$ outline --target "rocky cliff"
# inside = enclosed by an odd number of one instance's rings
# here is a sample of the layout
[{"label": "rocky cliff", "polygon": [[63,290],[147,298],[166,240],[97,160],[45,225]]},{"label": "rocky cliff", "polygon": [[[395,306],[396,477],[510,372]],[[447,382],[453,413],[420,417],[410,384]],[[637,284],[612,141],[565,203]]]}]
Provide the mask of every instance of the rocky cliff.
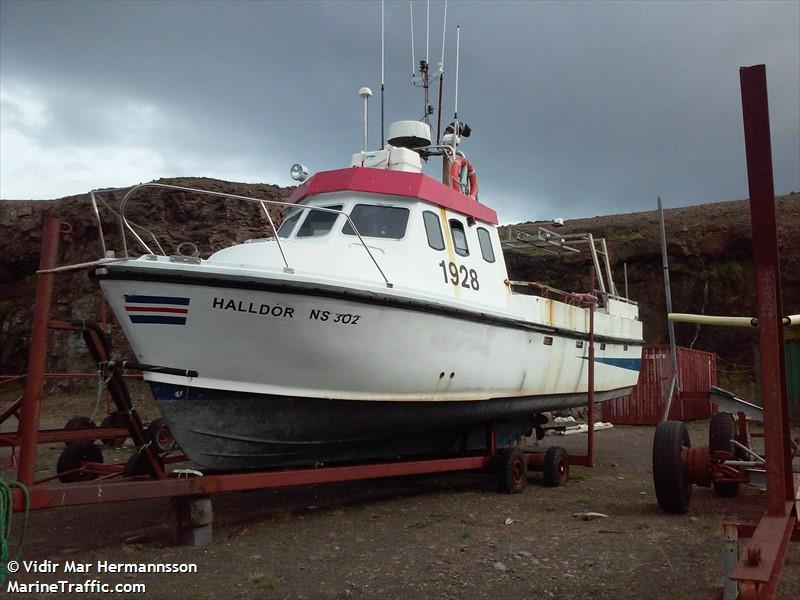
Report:
[{"label": "rocky cliff", "polygon": [[[666,210],[666,216],[674,311],[679,312],[703,312],[707,314],[752,315],[756,309],[748,203],[741,201]],[[68,222],[72,230],[61,239],[60,263],[65,264],[93,260],[102,255],[96,222],[88,196],[80,195],[53,201],[0,201],[0,374],[22,372],[25,367],[43,219],[46,212]],[[193,242],[204,257],[229,244],[264,235],[270,229],[260,205],[226,200],[179,191],[161,189],[144,191],[125,213],[130,220],[151,229],[169,254],[183,241]],[[615,281],[623,294],[623,264],[627,265],[629,297],[639,302],[647,342],[662,343],[667,339],[657,211],[570,220],[558,232],[589,232],[608,241]],[[590,264],[588,252],[563,257],[523,248],[505,253],[511,280],[533,280],[567,290],[589,290]],[[752,376],[755,337],[753,331],[677,325],[678,344],[718,352],[721,368]],[[800,313],[800,193],[778,198],[778,228],[783,274],[783,296],[786,313]],[[61,319],[96,319],[101,305],[98,290],[85,272],[57,275],[54,316]],[[241,184],[208,179],[160,179],[161,183],[200,188],[271,200],[284,200],[292,190],[264,184]],[[77,335],[51,334],[50,371],[90,370],[92,366]],[[109,195],[107,205],[100,205],[108,247],[119,249],[120,240],[111,209],[118,209],[120,195]],[[531,232],[548,223],[525,223],[513,227]],[[125,344],[117,335],[116,344]],[[279,220],[279,210],[271,213]]]}]

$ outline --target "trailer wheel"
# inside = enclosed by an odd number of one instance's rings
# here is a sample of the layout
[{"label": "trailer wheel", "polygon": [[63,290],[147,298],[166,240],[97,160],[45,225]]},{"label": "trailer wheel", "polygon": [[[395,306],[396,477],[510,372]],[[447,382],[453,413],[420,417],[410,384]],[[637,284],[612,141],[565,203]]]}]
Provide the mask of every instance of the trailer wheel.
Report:
[{"label": "trailer wheel", "polygon": [[[123,417],[118,412],[114,412],[105,417],[101,424],[101,428],[124,427],[124,422]],[[119,436],[121,437],[111,438],[101,440],[103,444],[106,448],[120,448],[125,442],[127,438],[126,436]]]},{"label": "trailer wheel", "polygon": [[548,448],[544,456],[543,473],[544,485],[550,487],[558,487],[565,484],[569,475],[569,462],[567,452],[564,448],[555,446]]},{"label": "trailer wheel", "polygon": [[692,485],[683,458],[683,450],[691,447],[688,430],[683,422],[675,421],[667,421],[659,424],[656,429],[653,445],[652,466],[654,486],[658,503],[663,510],[670,513],[685,513],[688,509],[691,497]]},{"label": "trailer wheel", "polygon": [[[93,428],[97,426],[88,416],[74,416],[67,421],[63,428],[69,430],[74,429],[78,429]],[[69,441],[64,444],[70,446],[76,443],[76,442]]]},{"label": "trailer wheel", "polygon": [[[736,456],[736,447],[732,444],[731,440],[736,438],[736,423],[733,414],[726,412],[720,412],[712,415],[709,424],[709,451],[712,456],[715,452],[722,451],[729,452]],[[737,495],[739,488],[739,482],[726,482],[713,482],[714,491],[718,496],[725,497],[733,497]]]},{"label": "trailer wheel", "polygon": [[59,457],[56,469],[59,480],[63,483],[68,483],[93,480],[98,477],[98,473],[91,473],[83,471],[74,471],[80,467],[82,462],[88,462],[103,463],[103,457],[101,449],[92,442],[83,441],[81,442],[75,442],[66,447]]},{"label": "trailer wheel", "polygon": [[[155,475],[145,452],[143,451],[137,451],[126,462],[122,475],[124,477],[147,476],[153,476]],[[156,452],[156,457],[163,470],[164,464],[160,456]]]},{"label": "trailer wheel", "polygon": [[514,446],[502,449],[498,455],[497,472],[497,478],[499,490],[511,494],[521,493],[525,489],[527,482],[527,465],[525,461],[524,452],[519,448]]},{"label": "trailer wheel", "polygon": [[711,454],[718,451],[733,452],[733,445],[730,441],[736,437],[736,426],[734,417],[731,413],[725,412],[719,412],[712,415],[709,422],[709,450]]},{"label": "trailer wheel", "polygon": [[162,418],[157,418],[148,425],[146,432],[146,437],[151,443],[158,453],[166,453],[173,449],[175,442],[173,437],[169,428]]}]

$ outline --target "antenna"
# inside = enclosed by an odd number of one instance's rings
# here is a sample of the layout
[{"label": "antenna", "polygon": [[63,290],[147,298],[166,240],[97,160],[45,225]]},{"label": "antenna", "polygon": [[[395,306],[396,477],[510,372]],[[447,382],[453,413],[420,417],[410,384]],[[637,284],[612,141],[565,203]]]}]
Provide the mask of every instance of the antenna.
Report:
[{"label": "antenna", "polygon": [[442,66],[444,65],[445,47],[446,34],[447,14],[447,0],[445,0],[444,5],[443,29],[442,44],[442,49],[441,62]]},{"label": "antenna", "polygon": [[459,131],[458,116],[457,112],[458,108],[458,95],[459,73],[460,43],[460,26],[457,26],[457,38],[456,59],[455,82],[454,114],[454,131],[453,144],[455,149],[458,145]]},{"label": "antenna", "polygon": [[413,16],[413,4],[411,0],[409,0],[410,15],[411,35],[411,47],[412,69],[412,80],[415,76],[416,70],[416,65],[414,49],[414,39]]},{"label": "antenna", "polygon": [[447,0],[445,0],[444,7],[443,28],[441,61],[439,64],[439,84],[438,97],[437,120],[437,134],[436,141],[437,145],[440,144],[441,138],[441,124],[442,106],[443,88],[444,66],[445,45],[446,35],[447,7]]},{"label": "antenna", "polygon": [[384,117],[384,66],[385,62],[384,53],[385,42],[384,25],[384,0],[381,0],[381,89],[380,87],[381,95],[381,149],[384,149],[385,144],[384,125],[385,122]]},{"label": "antenna", "polygon": [[372,96],[372,92],[370,88],[366,87],[361,87],[358,92],[358,95],[363,98],[364,102],[364,137],[363,144],[364,152],[368,151],[367,150],[368,140],[368,98]]},{"label": "antenna", "polygon": [[429,63],[429,50],[430,28],[430,0],[427,0],[427,4],[426,29],[426,63]]}]

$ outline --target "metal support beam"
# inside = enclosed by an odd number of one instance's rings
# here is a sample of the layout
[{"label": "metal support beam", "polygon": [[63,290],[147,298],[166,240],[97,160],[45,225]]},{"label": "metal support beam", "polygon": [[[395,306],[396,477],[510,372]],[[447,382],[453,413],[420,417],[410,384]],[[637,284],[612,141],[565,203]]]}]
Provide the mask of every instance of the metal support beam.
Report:
[{"label": "metal support beam", "polygon": [[724,600],[736,600],[738,593],[738,584],[735,580],[731,579],[731,575],[739,560],[738,545],[738,529],[736,525],[726,523],[724,526],[724,545],[723,554],[724,576],[724,583],[723,596]]},{"label": "metal support beam", "polygon": [[[678,379],[678,372],[676,342],[673,322],[668,318],[668,331],[670,346],[672,372],[665,399],[665,409],[662,417],[662,421],[668,421],[672,400],[676,391],[680,394],[680,383]],[[670,284],[668,259],[664,215],[660,195],[657,199],[660,225],[660,235],[662,259],[662,266],[664,282],[666,307],[668,315],[672,313],[672,300]]]},{"label": "metal support beam", "polygon": [[762,404],[764,415],[765,453],[768,457],[767,474],[767,513],[774,516],[785,516],[786,501],[793,499],[788,410],[784,349],[780,274],[771,152],[766,69],[764,65],[740,68],[741,90],[755,270],[758,313],[759,351],[760,355]]},{"label": "metal support beam", "polygon": [[[152,479],[102,480],[98,481],[60,485],[36,485],[31,490],[31,510],[38,510],[56,506],[68,506],[183,496],[204,496],[216,493],[283,487],[401,476],[487,469],[495,458],[489,454],[481,456],[347,466],[259,472],[245,472],[225,474],[212,474],[201,477]],[[12,493],[14,511],[23,509],[23,499],[21,491],[15,488]]]},{"label": "metal support beam", "polygon": [[[37,275],[36,293],[26,383],[20,423],[18,431],[21,437],[18,480],[27,486],[33,484],[37,450],[39,421],[47,354],[48,321],[50,317],[54,279],[53,273]],[[47,216],[44,221],[40,270],[55,268],[57,261],[61,221]]]},{"label": "metal support beam", "polygon": [[732,573],[731,578],[740,582],[739,598],[773,598],[789,544],[798,521],[792,473],[783,334],[780,271],[770,138],[766,69],[764,65],[740,68],[741,90],[756,284],[762,404],[764,419],[764,443],[766,458],[767,510],[753,533],[742,560]]},{"label": "metal support beam", "polygon": [[[746,589],[755,589],[759,598],[772,598],[779,578],[780,573],[793,533],[796,520],[793,516],[775,516],[765,515],[760,521],[755,530],[740,562],[733,571],[731,578],[742,584],[742,593]],[[789,507],[785,504],[784,511]]]}]

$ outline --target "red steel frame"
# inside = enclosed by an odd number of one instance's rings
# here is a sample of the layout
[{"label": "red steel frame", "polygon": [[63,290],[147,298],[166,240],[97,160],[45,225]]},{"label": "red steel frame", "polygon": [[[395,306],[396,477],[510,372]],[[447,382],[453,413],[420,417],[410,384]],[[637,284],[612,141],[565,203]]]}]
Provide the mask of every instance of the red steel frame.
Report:
[{"label": "red steel frame", "polygon": [[767,511],[754,530],[740,528],[740,533],[749,535],[751,541],[730,578],[739,582],[739,598],[773,598],[790,541],[800,528],[800,476],[793,476],[788,411],[788,399],[784,357],[780,269],[777,237],[766,76],[765,64],[740,68],[741,90],[757,294],[759,348],[761,360],[761,385],[764,422],[764,444],[767,461]]},{"label": "red steel frame", "polygon": [[[128,429],[120,428],[94,428],[88,431],[59,429],[43,430],[39,429],[43,384],[49,374],[45,373],[49,329],[81,331],[82,327],[61,321],[50,320],[54,275],[46,270],[56,268],[60,233],[65,225],[57,219],[48,217],[45,221],[37,289],[28,369],[24,396],[0,416],[0,422],[22,410],[18,433],[0,434],[0,445],[20,446],[20,459],[17,468],[17,480],[30,488],[30,509],[144,499],[204,495],[221,492],[282,487],[418,474],[481,470],[491,467],[497,453],[494,426],[487,427],[487,453],[479,456],[290,470],[215,474],[198,477],[178,477],[167,475],[159,465],[154,465],[155,478],[132,477],[123,480],[110,478],[121,473],[123,466],[83,463],[82,469],[104,476],[97,480],[77,483],[43,485],[56,477],[34,481],[37,444],[61,441],[94,440],[132,434],[137,447],[143,446],[141,423]],[[589,380],[589,427],[588,450],[586,455],[569,455],[569,464],[594,466],[594,303],[590,310]],[[525,459],[530,467],[541,467],[544,459],[542,453],[525,453]],[[13,488],[13,510],[18,511],[25,508],[22,491]],[[164,462],[171,463],[186,460],[182,455],[167,457]],[[110,386],[122,385],[121,378],[112,379]],[[97,342],[90,346],[102,352],[101,344]],[[126,390],[116,389],[117,396],[126,395]],[[105,360],[111,357],[100,355],[98,359]],[[145,447],[146,454],[153,452]],[[138,421],[136,414],[130,417]]]}]

